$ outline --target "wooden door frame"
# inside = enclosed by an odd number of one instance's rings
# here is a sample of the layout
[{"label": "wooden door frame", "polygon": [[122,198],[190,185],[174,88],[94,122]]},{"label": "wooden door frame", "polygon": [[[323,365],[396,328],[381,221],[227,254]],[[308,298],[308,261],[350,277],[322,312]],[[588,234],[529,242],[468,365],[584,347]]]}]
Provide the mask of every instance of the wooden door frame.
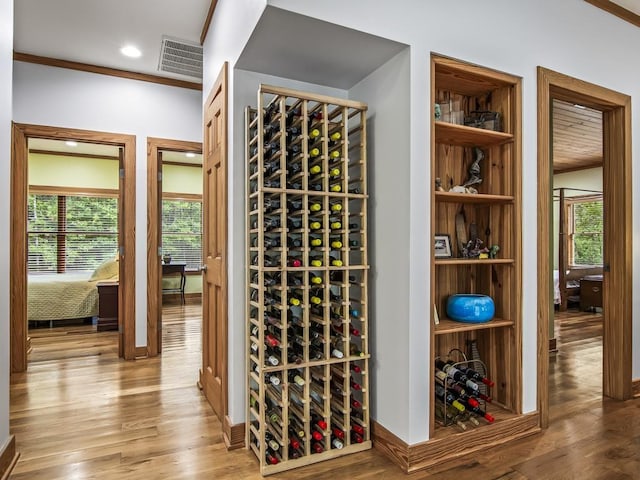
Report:
[{"label": "wooden door frame", "polygon": [[[538,169],[538,237],[537,241],[538,295],[538,346],[538,406],[542,428],[547,428],[549,421],[549,352],[549,322],[553,315],[550,246],[552,242],[551,214],[552,210],[551,100],[557,99],[581,104],[603,112],[603,180],[605,225],[604,242],[604,263],[610,265],[610,271],[603,271],[603,303],[604,307],[603,354],[603,395],[622,400],[630,398],[632,390],[632,217],[631,164],[632,160],[631,143],[631,97],[542,67],[538,67]],[[616,224],[616,234],[612,235],[612,224]]]},{"label": "wooden door frame", "polygon": [[66,128],[13,123],[12,128],[11,177],[10,286],[10,317],[11,373],[27,371],[27,243],[26,238],[27,224],[28,172],[28,138],[39,138],[62,140],[74,139],[83,142],[114,145],[124,149],[124,188],[119,191],[119,210],[123,216],[124,227],[119,233],[119,244],[125,248],[120,254],[119,292],[128,292],[119,296],[119,310],[124,359],[135,359],[135,136]]},{"label": "wooden door frame", "polygon": [[161,138],[147,137],[147,223],[148,229],[147,240],[147,353],[149,357],[157,356],[161,352],[162,292],[161,259],[160,253],[162,229],[161,215],[162,183],[161,177],[162,167],[162,162],[158,151],[165,150],[183,152],[202,152],[202,143],[167,139]]}]

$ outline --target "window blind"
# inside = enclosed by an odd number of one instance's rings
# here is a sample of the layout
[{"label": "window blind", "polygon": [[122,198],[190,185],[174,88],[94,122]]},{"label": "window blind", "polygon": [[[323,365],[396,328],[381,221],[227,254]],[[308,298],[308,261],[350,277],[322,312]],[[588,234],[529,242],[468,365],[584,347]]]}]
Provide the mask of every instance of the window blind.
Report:
[{"label": "window blind", "polygon": [[49,195],[31,194],[29,200],[27,233],[28,237],[28,272],[33,273],[55,273],[92,271],[106,259],[116,255],[118,243],[118,211],[117,198],[82,196]]},{"label": "window blind", "polygon": [[202,201],[163,199],[162,204],[162,254],[171,254],[172,262],[181,263],[186,263],[186,269],[191,270],[199,269],[202,263]]}]

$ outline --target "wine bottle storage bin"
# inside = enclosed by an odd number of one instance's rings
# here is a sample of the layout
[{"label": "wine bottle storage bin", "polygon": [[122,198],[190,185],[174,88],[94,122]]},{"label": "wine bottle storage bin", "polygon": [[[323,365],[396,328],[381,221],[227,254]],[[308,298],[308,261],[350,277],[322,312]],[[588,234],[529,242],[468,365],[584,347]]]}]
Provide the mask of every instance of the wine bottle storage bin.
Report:
[{"label": "wine bottle storage bin", "polygon": [[246,113],[247,201],[247,311],[248,399],[246,443],[259,460],[262,475],[266,475],[350,453],[370,448],[369,410],[367,272],[366,108],[364,104],[274,87],[260,86],[257,109],[248,108]]},{"label": "wine bottle storage bin", "polygon": [[[439,424],[444,427],[450,427],[456,425],[463,431],[467,429],[470,424],[476,427],[487,423],[480,419],[482,415],[473,413],[469,408],[465,408],[465,411],[456,411],[455,407],[440,399],[436,398],[436,411],[440,413],[436,418]],[[478,359],[474,359],[468,360],[466,354],[457,348],[449,352],[445,358],[435,357],[436,362],[441,360],[458,370],[466,369],[470,369],[479,373],[484,377],[490,379],[491,377],[485,363]],[[452,375],[445,373],[444,377],[450,379],[451,383],[455,383],[463,389],[463,395],[468,395],[475,398],[479,408],[484,412],[489,413],[487,407],[487,403],[491,398],[488,385],[481,382],[476,382],[479,390],[475,391],[468,387],[464,386],[460,382],[456,382]],[[437,375],[434,380],[437,389],[440,385],[446,399],[451,393],[458,401],[460,396],[456,391],[460,391],[458,387],[453,388],[447,379],[438,380]],[[454,350],[462,360],[457,360],[453,358]]]}]

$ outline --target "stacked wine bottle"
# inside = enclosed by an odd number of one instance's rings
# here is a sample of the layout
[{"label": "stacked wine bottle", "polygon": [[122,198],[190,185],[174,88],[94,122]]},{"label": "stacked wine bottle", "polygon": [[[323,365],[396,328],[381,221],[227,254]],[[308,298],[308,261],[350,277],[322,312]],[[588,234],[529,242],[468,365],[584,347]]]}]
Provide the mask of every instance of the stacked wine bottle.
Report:
[{"label": "stacked wine bottle", "polygon": [[443,426],[455,425],[463,431],[467,430],[468,426],[476,427],[483,423],[494,423],[494,417],[487,412],[486,405],[492,401],[488,389],[494,386],[494,382],[471,367],[481,363],[476,360],[456,362],[449,359],[444,360],[438,357],[435,361],[435,397],[436,401],[435,408],[436,417]]},{"label": "stacked wine bottle", "polygon": [[246,119],[248,268],[247,329],[248,378],[247,445],[258,457],[264,475],[370,448],[369,402],[367,282],[368,264],[366,245],[366,104],[273,87],[261,86],[258,95],[258,109],[247,109]]}]

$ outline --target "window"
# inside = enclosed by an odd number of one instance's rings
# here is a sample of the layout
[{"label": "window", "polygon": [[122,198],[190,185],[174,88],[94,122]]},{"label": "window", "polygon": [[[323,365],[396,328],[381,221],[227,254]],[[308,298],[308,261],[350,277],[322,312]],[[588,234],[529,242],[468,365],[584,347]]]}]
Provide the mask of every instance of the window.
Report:
[{"label": "window", "polygon": [[163,199],[162,204],[162,254],[170,253],[172,262],[186,263],[186,270],[198,270],[202,263],[202,202],[194,200],[172,199]]},{"label": "window", "polygon": [[595,198],[583,199],[570,202],[570,216],[569,218],[571,230],[569,246],[570,250],[569,258],[572,265],[603,265],[603,204],[601,196]]},{"label": "window", "polygon": [[118,211],[117,198],[97,196],[61,195],[29,194],[27,234],[28,238],[28,273],[46,273],[85,272],[92,271],[106,259],[116,255],[118,244]]}]

